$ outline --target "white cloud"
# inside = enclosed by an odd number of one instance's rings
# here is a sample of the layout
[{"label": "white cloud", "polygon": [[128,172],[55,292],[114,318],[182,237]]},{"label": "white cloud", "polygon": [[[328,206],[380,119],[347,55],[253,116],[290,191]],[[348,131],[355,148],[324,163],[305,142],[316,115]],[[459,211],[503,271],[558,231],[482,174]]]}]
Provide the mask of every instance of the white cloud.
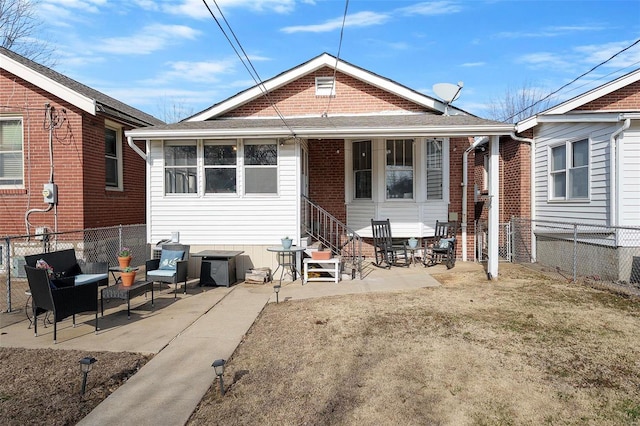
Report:
[{"label": "white cloud", "polygon": [[[235,69],[236,62],[231,60],[223,60],[219,61],[208,61],[196,62],[180,61],[165,63],[167,70],[161,73],[157,78],[153,79],[153,83],[174,81],[178,80],[183,81],[203,83],[211,83],[219,80],[218,75],[232,73]],[[147,83],[151,82],[149,79]]]},{"label": "white cloud", "polygon": [[481,67],[487,64],[484,62],[480,61],[482,62],[469,62],[461,64],[462,67]]},{"label": "white cloud", "polygon": [[447,1],[435,1],[433,2],[423,2],[397,9],[396,11],[404,15],[423,15],[428,16],[450,14],[457,13],[462,11],[462,6],[455,2]]},{"label": "white cloud", "polygon": [[[389,15],[382,13],[364,11],[347,16],[345,22],[345,27],[366,27],[374,25],[380,25],[388,21]],[[281,31],[287,33],[310,32],[316,33],[333,31],[341,28],[343,23],[343,16],[326,21],[322,24],[308,25],[302,25],[286,27],[282,28]]]},{"label": "white cloud", "polygon": [[550,26],[537,29],[534,31],[517,31],[509,32],[511,31],[499,32],[493,36],[497,38],[506,38],[510,39],[521,38],[545,38],[563,36],[585,32],[598,31],[606,29],[608,28],[603,25],[576,25],[572,26]]},{"label": "white cloud", "polygon": [[533,53],[522,55],[516,59],[516,63],[519,63],[530,66],[534,68],[544,68],[548,67],[559,68],[564,68],[571,64],[567,61],[565,56],[547,52],[536,52],[538,53]]},{"label": "white cloud", "polygon": [[[574,49],[581,61],[585,63],[596,65],[607,60],[633,43],[633,41],[621,41],[602,44],[579,46]],[[637,64],[640,60],[640,44],[632,47],[605,64],[608,67],[621,68]]]},{"label": "white cloud", "polygon": [[[292,12],[295,8],[296,0],[218,0],[217,4],[225,15],[228,10],[233,8],[250,10],[256,12],[266,12],[271,11],[283,14]],[[183,0],[177,4],[164,4],[162,7],[165,12],[178,15],[183,15],[198,19],[202,19],[210,17],[210,13],[201,0]],[[208,3],[211,10],[214,14],[218,15],[217,7],[213,4]]]},{"label": "white cloud", "polygon": [[165,48],[168,44],[175,44],[182,39],[195,39],[200,32],[189,27],[180,25],[170,25],[154,24],[143,28],[135,34],[124,37],[116,37],[104,39],[101,44],[96,45],[96,50],[111,53],[132,55],[133,54],[149,54]]}]

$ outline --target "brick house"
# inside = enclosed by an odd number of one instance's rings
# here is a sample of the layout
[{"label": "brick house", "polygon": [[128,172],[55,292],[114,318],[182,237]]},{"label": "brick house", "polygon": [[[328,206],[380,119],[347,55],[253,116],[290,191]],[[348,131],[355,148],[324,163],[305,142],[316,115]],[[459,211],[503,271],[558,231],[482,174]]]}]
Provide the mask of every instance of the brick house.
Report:
[{"label": "brick house", "polygon": [[[37,230],[64,231],[145,222],[145,198],[146,186],[144,161],[132,150],[125,148],[124,132],[137,127],[162,124],[164,122],[6,49],[0,47],[0,193],[0,235],[21,235],[33,233]],[[50,195],[42,195],[46,189]]]},{"label": "brick house", "polygon": [[[390,218],[394,238],[424,238],[433,235],[435,222],[450,219],[461,223],[464,249],[459,245],[458,257],[468,248],[473,251],[473,238],[465,238],[474,223],[473,186],[464,181],[468,171],[473,172],[475,158],[466,164],[467,170],[463,171],[464,154],[475,138],[487,137],[492,151],[498,148],[499,137],[511,134],[514,125],[485,120],[325,53],[210,107],[179,123],[134,129],[126,132],[128,139],[146,147],[138,153],[146,159],[149,184],[147,199],[150,242],[161,240],[178,230],[182,242],[192,245],[192,252],[204,249],[238,249],[246,252],[237,272],[241,278],[250,266],[275,266],[273,256],[266,248],[280,243],[281,237],[290,236],[300,245],[307,243],[307,231],[321,221],[307,216],[308,208],[323,212],[324,218],[347,229],[345,239],[357,234],[366,241],[371,237],[370,219]],[[490,220],[498,221],[493,212]]]}]

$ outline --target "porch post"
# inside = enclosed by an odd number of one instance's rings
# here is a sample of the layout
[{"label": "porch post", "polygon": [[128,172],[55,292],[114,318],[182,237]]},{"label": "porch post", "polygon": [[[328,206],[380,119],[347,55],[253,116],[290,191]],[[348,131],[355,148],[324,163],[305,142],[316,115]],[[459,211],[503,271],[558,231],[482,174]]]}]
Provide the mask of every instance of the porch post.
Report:
[{"label": "porch post", "polygon": [[499,136],[491,136],[490,145],[490,149],[488,189],[489,200],[488,219],[488,254],[487,275],[489,279],[497,280],[498,274],[498,259],[499,213],[500,200],[499,199]]}]

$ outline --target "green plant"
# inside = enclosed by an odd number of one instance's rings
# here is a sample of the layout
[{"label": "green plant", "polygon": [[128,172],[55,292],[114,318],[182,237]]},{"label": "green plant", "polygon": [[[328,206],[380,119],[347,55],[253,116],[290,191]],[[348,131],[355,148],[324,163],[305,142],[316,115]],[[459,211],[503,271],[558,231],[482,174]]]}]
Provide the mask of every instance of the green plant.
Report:
[{"label": "green plant", "polygon": [[122,269],[122,272],[134,272],[136,271],[135,268],[131,267],[126,267]]},{"label": "green plant", "polygon": [[131,256],[131,249],[127,247],[122,247],[118,253],[118,256],[121,257],[127,257]]}]

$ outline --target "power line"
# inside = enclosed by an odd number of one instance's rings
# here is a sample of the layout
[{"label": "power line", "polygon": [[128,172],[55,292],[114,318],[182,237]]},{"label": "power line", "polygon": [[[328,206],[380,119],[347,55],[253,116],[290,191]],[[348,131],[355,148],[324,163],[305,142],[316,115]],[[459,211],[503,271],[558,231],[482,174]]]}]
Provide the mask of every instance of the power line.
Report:
[{"label": "power line", "polygon": [[[205,0],[203,2],[207,9],[238,57],[256,84],[258,88],[262,91],[280,119],[291,133],[295,139],[296,135],[294,131],[289,125],[275,104],[270,98],[269,93],[252,63],[225,17],[216,0],[213,0],[213,2],[239,47],[246,58],[247,64],[245,61],[238,51],[238,50],[227,34],[223,27]],[[248,64],[250,65],[251,69],[250,70]]]},{"label": "power line", "polygon": [[334,68],[332,84],[332,88],[329,95],[329,99],[325,110],[323,116],[325,116],[328,114],[331,102],[333,98],[332,94],[334,91],[336,86],[336,82],[337,68],[340,56],[342,43],[343,39],[345,25],[348,9],[349,4],[349,0],[346,0],[342,23],[340,33],[338,49]]},{"label": "power line", "polygon": [[626,51],[632,47],[640,43],[640,38],[630,45],[619,51],[613,55],[609,58],[593,67],[586,72],[575,78],[571,81],[562,86],[558,89],[550,93],[541,99],[535,102],[531,105],[506,118],[504,121],[507,122],[511,121],[512,119],[520,114],[525,111],[532,108],[556,94],[568,86],[576,82],[576,81],[592,72],[596,69],[610,61],[622,53]]}]

